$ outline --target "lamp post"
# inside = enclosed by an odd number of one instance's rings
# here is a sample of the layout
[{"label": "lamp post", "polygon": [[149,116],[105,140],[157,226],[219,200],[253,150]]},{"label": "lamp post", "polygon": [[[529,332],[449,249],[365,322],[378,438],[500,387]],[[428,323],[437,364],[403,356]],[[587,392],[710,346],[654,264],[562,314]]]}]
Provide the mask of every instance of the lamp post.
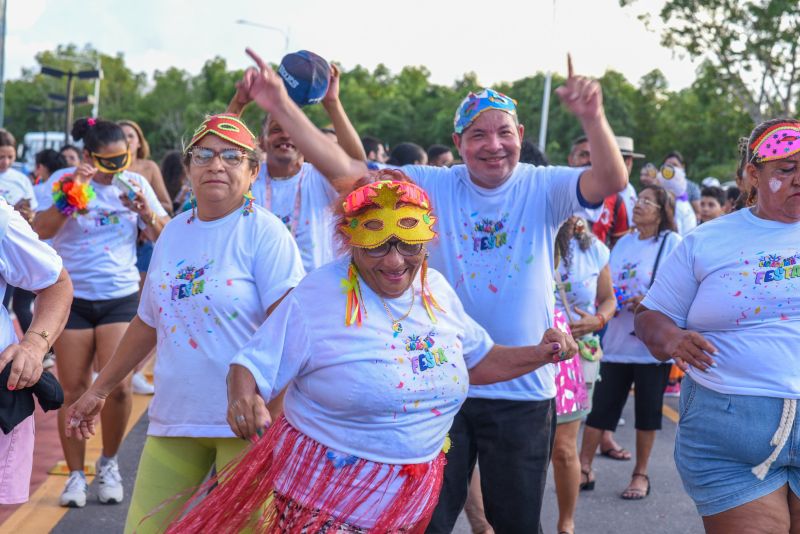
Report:
[{"label": "lamp post", "polygon": [[6,0],[0,0],[0,127],[3,127],[4,123],[5,86],[4,77],[5,53],[6,18],[7,6]]},{"label": "lamp post", "polygon": [[290,28],[286,30],[273,26],[262,24],[260,23],[242,19],[235,21],[236,24],[251,26],[259,28],[277,32],[284,36],[284,54],[288,53],[289,49],[289,44],[290,38],[289,34]]},{"label": "lamp post", "polygon": [[[73,104],[82,102],[76,102],[74,95],[74,83],[75,79],[91,80],[100,78],[102,73],[98,70],[70,71],[64,71],[55,68],[43,66],[40,73],[57,78],[67,77],[66,95],[63,98],[66,110],[65,117],[64,136],[64,142],[68,143],[70,128],[73,121]],[[61,100],[60,96],[56,99]]]}]

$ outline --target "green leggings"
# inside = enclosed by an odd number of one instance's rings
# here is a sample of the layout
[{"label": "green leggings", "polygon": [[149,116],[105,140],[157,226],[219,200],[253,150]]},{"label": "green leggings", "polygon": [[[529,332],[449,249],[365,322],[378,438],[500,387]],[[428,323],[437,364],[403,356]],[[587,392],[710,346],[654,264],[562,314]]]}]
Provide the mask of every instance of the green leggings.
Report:
[{"label": "green leggings", "polygon": [[[167,526],[167,522],[186,502],[192,496],[192,490],[201,484],[213,465],[219,470],[236,457],[248,446],[248,442],[238,438],[205,438],[148,436],[141,455],[131,503],[127,517],[125,529],[126,534],[135,532],[141,534],[163,532]],[[140,524],[143,519],[162,504],[163,508]],[[164,504],[179,493],[181,497]]]}]

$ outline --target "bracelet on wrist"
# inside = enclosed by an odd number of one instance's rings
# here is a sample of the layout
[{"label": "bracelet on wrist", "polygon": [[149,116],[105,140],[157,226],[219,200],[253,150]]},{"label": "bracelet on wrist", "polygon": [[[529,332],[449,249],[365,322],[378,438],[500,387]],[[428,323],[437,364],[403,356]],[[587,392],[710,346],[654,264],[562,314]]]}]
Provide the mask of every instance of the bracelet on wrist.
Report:
[{"label": "bracelet on wrist", "polygon": [[74,181],[74,174],[67,174],[53,184],[53,201],[56,208],[63,214],[67,216],[77,217],[88,212],[88,205],[91,200],[95,198],[95,192],[93,187],[89,184],[85,184]]},{"label": "bracelet on wrist", "polygon": [[597,329],[596,331],[602,330],[605,326],[607,322],[605,318],[602,314],[598,312],[594,315],[600,320],[600,325]]}]

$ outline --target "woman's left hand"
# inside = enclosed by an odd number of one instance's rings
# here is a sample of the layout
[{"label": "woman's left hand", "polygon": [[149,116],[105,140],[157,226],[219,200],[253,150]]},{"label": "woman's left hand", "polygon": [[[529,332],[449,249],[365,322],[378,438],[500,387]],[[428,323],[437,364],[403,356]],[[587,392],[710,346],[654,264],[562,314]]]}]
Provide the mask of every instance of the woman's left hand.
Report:
[{"label": "woman's left hand", "polygon": [[569,325],[574,338],[580,338],[587,334],[595,332],[602,327],[601,321],[596,315],[592,315],[585,311],[584,311],[577,307],[573,307],[573,311],[580,316],[579,320],[571,323]]},{"label": "woman's left hand", "polygon": [[22,217],[32,225],[35,213],[31,208],[29,199],[22,199],[14,205],[14,209],[19,212]]},{"label": "woman's left hand", "polygon": [[555,363],[572,358],[578,351],[578,347],[572,336],[567,334],[556,328],[549,328],[544,334],[538,348],[545,353],[545,359],[549,362]]}]

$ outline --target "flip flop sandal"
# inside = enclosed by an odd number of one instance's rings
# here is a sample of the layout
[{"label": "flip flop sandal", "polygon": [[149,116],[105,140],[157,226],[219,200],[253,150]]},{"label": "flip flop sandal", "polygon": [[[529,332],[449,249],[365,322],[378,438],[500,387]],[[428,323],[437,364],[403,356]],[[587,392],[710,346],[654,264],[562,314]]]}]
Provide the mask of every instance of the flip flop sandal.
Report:
[{"label": "flip flop sandal", "polygon": [[620,495],[622,499],[627,500],[641,500],[648,496],[651,492],[651,486],[649,477],[645,474],[639,473],[633,473],[632,478],[636,477],[640,477],[644,478],[647,482],[647,487],[646,491],[629,487]]},{"label": "flip flop sandal", "polygon": [[620,461],[630,461],[632,457],[631,452],[621,447],[620,448],[614,449],[601,450],[600,454],[605,457],[615,460]]}]

